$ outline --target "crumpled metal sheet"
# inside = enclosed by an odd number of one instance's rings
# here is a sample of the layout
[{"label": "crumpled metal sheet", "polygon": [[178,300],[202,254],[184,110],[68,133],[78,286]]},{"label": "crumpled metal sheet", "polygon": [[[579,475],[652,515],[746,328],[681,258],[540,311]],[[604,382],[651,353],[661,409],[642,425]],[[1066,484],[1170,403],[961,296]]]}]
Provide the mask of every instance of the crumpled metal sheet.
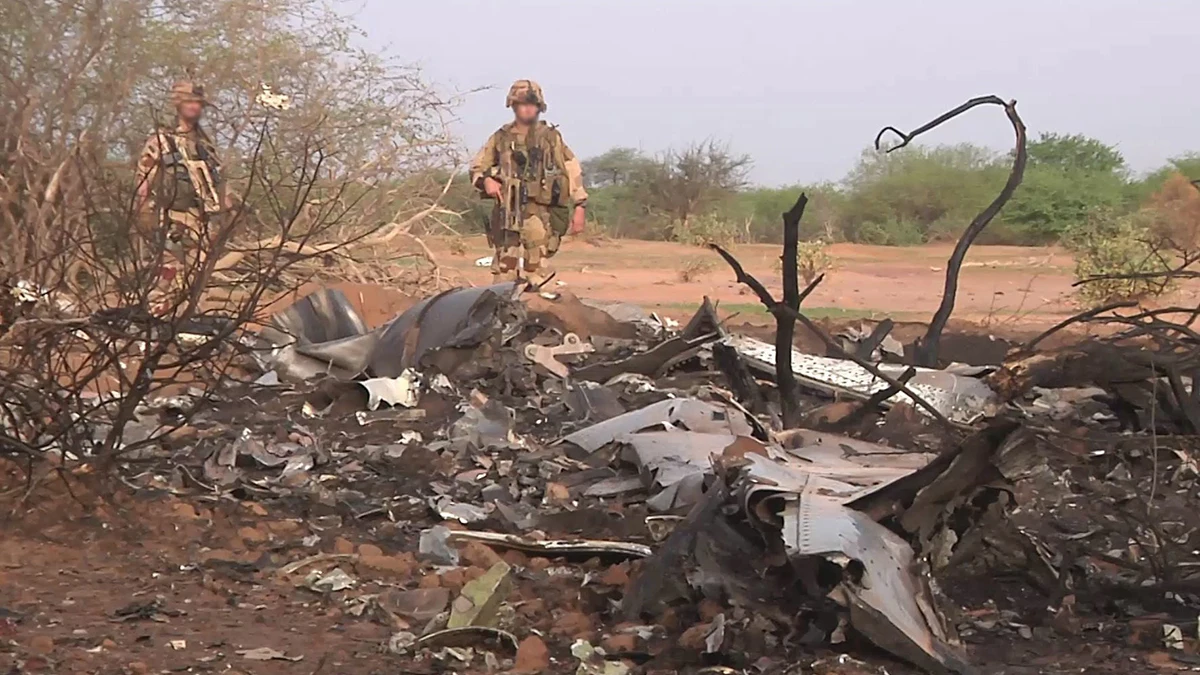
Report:
[{"label": "crumpled metal sheet", "polygon": [[642,471],[646,485],[655,493],[646,503],[651,510],[663,512],[697,503],[703,495],[704,476],[712,471],[712,456],[724,454],[732,448],[737,448],[745,452],[768,452],[767,447],[753,438],[722,433],[703,433],[692,431],[650,431],[622,436],[616,440],[628,446],[624,457]]},{"label": "crumpled metal sheet", "polygon": [[[970,425],[984,417],[994,414],[999,405],[999,398],[984,383],[976,379],[943,371],[919,368],[916,375],[908,382],[908,388],[924,399],[953,422]],[[846,395],[866,400],[873,394],[888,388],[888,384],[852,361],[813,355],[793,350],[793,369],[801,385],[824,393]],[[723,342],[735,349],[751,367],[769,376],[774,377],[776,349],[774,345],[744,336],[727,336]],[[907,367],[893,364],[879,364],[879,369],[887,375],[899,377]],[[912,403],[908,395],[902,392],[886,400],[885,405],[900,402]],[[929,414],[918,406],[922,414]]]},{"label": "crumpled metal sheet", "polygon": [[632,461],[652,478],[653,485],[664,488],[675,484],[691,475],[703,474],[711,469],[711,455],[720,453],[735,442],[739,437],[727,434],[701,433],[689,431],[658,431],[632,434],[617,438],[621,442],[629,445]]},{"label": "crumpled metal sheet", "polygon": [[365,335],[369,328],[341,290],[324,288],[302,298],[286,309],[273,316],[271,322],[273,327],[293,337],[301,343],[313,344],[337,341],[346,338]]},{"label": "crumpled metal sheet", "polygon": [[788,497],[783,512],[783,541],[790,555],[798,556],[844,557],[862,564],[862,576],[854,581],[844,581],[834,592],[843,596],[837,599],[850,608],[851,624],[879,646],[931,671],[961,672],[964,658],[953,644],[958,639],[951,635],[934,608],[933,599],[917,574],[913,551],[905,541],[879,523],[833,499],[814,494]]},{"label": "crumpled metal sheet", "polygon": [[268,355],[259,358],[263,370],[276,370],[282,379],[301,380],[327,375],[348,380],[363,375],[379,378],[400,378],[406,369],[422,365],[426,356],[441,349],[476,346],[499,330],[507,339],[520,325],[517,297],[520,289],[514,281],[485,287],[454,289],[424,300],[377,329],[370,331],[343,293],[334,289],[323,289],[303,298],[273,318],[273,325],[262,330],[259,337],[271,347]]},{"label": "crumpled metal sheet", "polygon": [[723,433],[735,436],[753,436],[753,428],[743,413],[733,408],[694,399],[667,399],[603,421],[570,434],[560,440],[574,444],[589,452],[593,452],[622,436],[653,428],[679,428],[702,433]]},{"label": "crumpled metal sheet", "polygon": [[777,532],[789,556],[797,559],[818,556],[846,568],[854,561],[861,574],[847,573],[830,596],[849,609],[852,626],[879,646],[933,672],[964,672],[966,662],[952,627],[945,625],[926,582],[918,573],[914,550],[905,540],[851,505],[858,499],[913,474],[932,459],[925,453],[905,453],[870,443],[806,430],[792,433],[784,440],[799,447],[788,448],[784,459],[745,455],[751,462],[738,485],[743,513],[765,533]]},{"label": "crumpled metal sheet", "polygon": [[271,325],[260,330],[259,338],[266,348],[257,355],[260,367],[265,371],[275,370],[281,379],[301,381],[325,375],[348,379],[361,373],[377,337],[368,331],[365,323],[341,291],[325,288],[300,299],[291,306],[272,317]]},{"label": "crumpled metal sheet", "polygon": [[859,466],[835,468],[791,460],[780,462],[748,455],[753,461],[741,486],[744,512],[754,520],[773,513],[769,521],[757,521],[763,531],[777,530],[789,555],[795,558],[818,556],[845,567],[854,561],[861,566],[861,576],[848,573],[831,596],[849,609],[852,626],[881,647],[934,672],[958,672],[965,661],[957,645],[957,637],[938,614],[931,592],[918,574],[913,548],[895,533],[848,505],[852,500],[912,473],[911,469]]},{"label": "crumpled metal sheet", "polygon": [[379,377],[397,377],[408,367],[421,367],[424,357],[439,349],[477,346],[497,329],[511,339],[505,328],[519,328],[519,322],[505,320],[513,318],[505,315],[519,306],[516,299],[521,290],[516,282],[506,282],[484,287],[456,289],[427,299],[410,308],[381,329],[380,335],[368,361],[368,372]]}]

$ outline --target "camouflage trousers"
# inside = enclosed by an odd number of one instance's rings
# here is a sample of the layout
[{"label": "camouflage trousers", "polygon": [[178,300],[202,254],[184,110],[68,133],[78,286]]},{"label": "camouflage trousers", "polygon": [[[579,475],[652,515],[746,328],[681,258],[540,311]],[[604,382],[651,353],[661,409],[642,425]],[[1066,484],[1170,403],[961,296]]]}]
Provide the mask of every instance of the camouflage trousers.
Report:
[{"label": "camouflage trousers", "polygon": [[525,217],[519,230],[496,228],[493,235],[494,254],[491,267],[494,280],[501,281],[515,278],[518,266],[522,267],[520,276],[536,283],[543,281],[548,272],[543,266],[549,234],[545,221],[540,214],[530,214]]},{"label": "camouflage trousers", "polygon": [[495,282],[515,278],[518,265],[522,267],[522,276],[537,284],[543,281],[553,272],[545,264],[546,259],[554,256],[559,250],[562,237],[566,230],[565,209],[552,209],[533,205],[532,209],[528,212],[519,230],[502,228],[499,210],[493,212],[492,231],[492,241],[494,248],[492,271]]},{"label": "camouflage trousers", "polygon": [[162,262],[154,269],[148,270],[152,276],[150,296],[156,305],[168,306],[172,299],[187,291],[187,269],[203,263],[205,252],[200,244],[201,234],[204,228],[204,217],[198,209],[193,211],[159,210],[145,214],[143,224],[143,244],[142,259],[152,263],[162,253]]}]

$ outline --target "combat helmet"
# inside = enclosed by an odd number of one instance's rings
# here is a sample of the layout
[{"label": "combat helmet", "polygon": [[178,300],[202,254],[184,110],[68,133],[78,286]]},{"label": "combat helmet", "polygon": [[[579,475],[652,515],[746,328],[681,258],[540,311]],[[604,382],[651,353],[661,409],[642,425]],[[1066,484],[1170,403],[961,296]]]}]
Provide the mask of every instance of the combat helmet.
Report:
[{"label": "combat helmet", "polygon": [[180,80],[172,86],[170,94],[170,102],[172,106],[177,106],[186,102],[200,102],[201,104],[208,105],[203,85],[191,80]]},{"label": "combat helmet", "polygon": [[506,101],[506,107],[510,108],[519,103],[527,103],[536,104],[541,112],[545,112],[547,108],[541,86],[532,80],[527,79],[517,80],[510,88]]}]

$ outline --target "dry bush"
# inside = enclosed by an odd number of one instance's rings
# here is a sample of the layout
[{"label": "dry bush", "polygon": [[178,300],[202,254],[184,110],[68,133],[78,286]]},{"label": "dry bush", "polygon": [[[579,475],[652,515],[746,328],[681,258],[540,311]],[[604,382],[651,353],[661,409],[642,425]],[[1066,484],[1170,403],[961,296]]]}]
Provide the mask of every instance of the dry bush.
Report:
[{"label": "dry bush", "polygon": [[467,246],[464,238],[460,237],[453,237],[448,240],[448,246],[452,255],[459,257],[465,256],[467,253]]},{"label": "dry bush", "polygon": [[1150,232],[1156,240],[1167,242],[1181,255],[1200,250],[1200,189],[1182,174],[1174,174],[1166,181],[1161,189],[1153,195],[1143,209],[1148,221]]},{"label": "dry bush", "polygon": [[716,265],[715,261],[710,258],[693,257],[684,260],[682,265],[678,271],[678,277],[681,282],[686,283],[697,281],[704,276],[710,273],[715,269]]},{"label": "dry bush", "polygon": [[[352,50],[338,18],[319,0],[194,3],[106,0],[43,2],[20,0],[0,6],[6,37],[0,44],[0,213],[0,390],[0,457],[21,460],[34,487],[48,452],[70,462],[110,464],[139,449],[151,448],[187,420],[191,409],[220,393],[241,360],[252,354],[254,323],[273,310],[263,300],[326,274],[340,279],[357,270],[406,256],[434,262],[426,247],[408,232],[415,223],[437,211],[446,167],[454,161],[442,125],[446,104],[414,73]],[[206,256],[194,251],[179,264],[173,282],[162,273],[172,257],[159,237],[144,237],[148,218],[134,210],[133,156],[157,123],[150,101],[160,102],[188,59],[200,60],[209,73],[208,90],[222,106],[207,126],[222,150],[230,210],[209,219],[200,234]],[[276,78],[276,92],[290,96],[290,105],[273,108],[256,103],[265,76]],[[154,409],[169,387],[184,381],[193,386],[186,400],[170,399],[170,414]],[[280,62],[256,62],[240,51],[258,44],[260,56],[280,56]],[[431,278],[425,269],[412,278]]]}]

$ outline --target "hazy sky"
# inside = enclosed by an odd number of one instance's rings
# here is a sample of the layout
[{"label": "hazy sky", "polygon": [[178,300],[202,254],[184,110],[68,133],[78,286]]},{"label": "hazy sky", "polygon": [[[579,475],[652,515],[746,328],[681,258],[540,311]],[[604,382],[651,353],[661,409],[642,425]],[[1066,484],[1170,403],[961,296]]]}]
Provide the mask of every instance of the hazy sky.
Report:
[{"label": "hazy sky", "polygon": [[[1118,145],[1135,170],[1148,170],[1187,150],[1200,150],[1200,96],[1193,50],[1200,26],[1200,2],[1194,0],[764,0],[362,0],[361,19],[371,39],[405,60],[421,63],[430,79],[448,88],[496,87],[471,96],[460,109],[457,131],[472,150],[510,116],[503,108],[505,91],[513,79],[531,77],[543,85],[550,108],[545,118],[559,125],[572,149],[585,158],[621,144],[653,152],[713,137],[754,158],[753,180],[767,185],[840,179],[884,124],[909,129],[978,94],[1015,98],[1031,133],[1054,131],[1087,134]],[[930,143],[968,141],[1006,149],[1012,133],[999,108],[977,110],[927,137]]]}]

